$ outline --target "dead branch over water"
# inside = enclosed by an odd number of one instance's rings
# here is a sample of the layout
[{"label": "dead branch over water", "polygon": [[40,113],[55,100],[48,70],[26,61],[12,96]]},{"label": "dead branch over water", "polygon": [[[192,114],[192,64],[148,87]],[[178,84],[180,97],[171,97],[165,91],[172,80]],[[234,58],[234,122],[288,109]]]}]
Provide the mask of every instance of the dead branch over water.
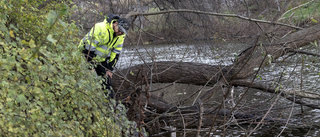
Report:
[{"label": "dead branch over water", "polygon": [[277,22],[262,20],[256,19],[234,14],[227,14],[211,12],[208,12],[196,10],[182,9],[178,9],[176,10],[169,10],[156,12],[148,13],[130,12],[126,15],[126,17],[143,16],[147,16],[163,14],[171,13],[182,12],[192,13],[201,14],[216,16],[229,17],[238,18],[244,20],[261,23],[265,23],[275,25],[285,26],[288,27],[300,30],[303,29],[303,28],[292,25],[279,22]]}]

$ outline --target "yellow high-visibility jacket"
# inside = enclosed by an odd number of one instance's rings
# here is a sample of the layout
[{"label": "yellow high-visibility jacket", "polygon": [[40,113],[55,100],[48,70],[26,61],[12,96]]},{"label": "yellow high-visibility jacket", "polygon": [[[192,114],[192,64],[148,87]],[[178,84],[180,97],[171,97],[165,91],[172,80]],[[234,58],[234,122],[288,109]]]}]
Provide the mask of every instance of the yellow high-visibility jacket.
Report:
[{"label": "yellow high-visibility jacket", "polygon": [[109,59],[108,62],[109,63],[113,62],[113,64],[111,64],[112,68],[116,63],[116,55],[121,53],[125,36],[125,34],[117,36],[114,35],[114,31],[112,25],[112,23],[114,20],[108,23],[106,19],[104,21],[96,24],[95,25],[85,36],[80,42],[79,47],[80,48],[84,47],[86,49],[92,51],[96,54],[95,60],[102,62],[106,61],[107,57]]}]

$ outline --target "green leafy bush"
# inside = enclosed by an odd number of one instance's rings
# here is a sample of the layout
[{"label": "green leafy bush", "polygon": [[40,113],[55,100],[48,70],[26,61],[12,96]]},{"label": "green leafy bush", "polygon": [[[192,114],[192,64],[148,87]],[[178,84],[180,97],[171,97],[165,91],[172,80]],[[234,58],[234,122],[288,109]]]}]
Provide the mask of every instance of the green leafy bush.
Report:
[{"label": "green leafy bush", "polygon": [[77,27],[74,23],[66,21],[70,15],[70,8],[66,3],[72,4],[72,1],[44,3],[46,1],[30,0],[1,0],[0,5],[0,43],[0,132],[0,136],[67,136],[71,135],[76,136],[121,136],[121,132],[127,133],[133,129],[134,123],[127,120],[125,113],[125,109],[122,104],[116,104],[114,100],[109,100],[103,97],[104,93],[101,90],[101,79],[92,74],[87,68],[89,67],[78,50],[77,46],[79,39],[76,37],[78,33]]}]

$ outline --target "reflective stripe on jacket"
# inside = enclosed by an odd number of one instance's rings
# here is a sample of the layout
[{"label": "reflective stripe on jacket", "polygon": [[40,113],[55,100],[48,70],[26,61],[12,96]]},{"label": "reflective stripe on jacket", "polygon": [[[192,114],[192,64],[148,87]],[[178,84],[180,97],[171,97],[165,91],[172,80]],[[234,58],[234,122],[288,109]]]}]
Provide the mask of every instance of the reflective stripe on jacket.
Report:
[{"label": "reflective stripe on jacket", "polygon": [[[95,25],[90,31],[80,42],[79,47],[85,47],[87,50],[94,51],[95,54],[99,56],[98,57],[94,58],[100,62],[104,62],[106,58],[110,57],[109,62],[112,62],[115,58],[117,54],[120,54],[122,49],[124,40],[125,34],[117,36],[114,36],[114,31],[112,25],[112,23],[107,22],[106,18],[104,21],[96,24]],[[90,46],[91,43],[91,48]]]}]

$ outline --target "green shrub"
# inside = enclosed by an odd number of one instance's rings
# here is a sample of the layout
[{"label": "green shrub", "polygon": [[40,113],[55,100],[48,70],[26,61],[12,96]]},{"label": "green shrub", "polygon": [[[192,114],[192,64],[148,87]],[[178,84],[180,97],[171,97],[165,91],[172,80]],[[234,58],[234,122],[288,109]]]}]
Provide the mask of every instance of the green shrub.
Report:
[{"label": "green shrub", "polygon": [[122,104],[117,105],[114,100],[110,100],[103,98],[104,94],[101,90],[101,79],[92,74],[88,69],[88,65],[78,51],[77,45],[79,40],[77,37],[78,31],[77,27],[74,23],[66,21],[70,15],[70,8],[66,3],[72,3],[72,1],[54,2],[44,4],[45,1],[27,0],[1,0],[0,5],[0,43],[0,132],[0,136],[110,136],[120,136],[122,130],[127,134],[132,128],[134,123],[126,120],[125,109]]}]

